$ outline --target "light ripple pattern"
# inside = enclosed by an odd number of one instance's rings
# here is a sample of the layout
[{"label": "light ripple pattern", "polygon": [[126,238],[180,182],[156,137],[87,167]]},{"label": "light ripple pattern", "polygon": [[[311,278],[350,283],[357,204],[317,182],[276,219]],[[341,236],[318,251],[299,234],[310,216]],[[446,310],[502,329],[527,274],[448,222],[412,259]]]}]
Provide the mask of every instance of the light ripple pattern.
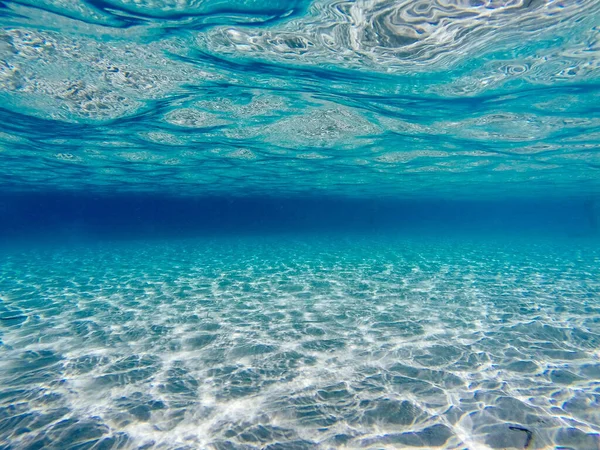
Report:
[{"label": "light ripple pattern", "polygon": [[220,238],[145,242],[119,241],[82,246],[6,250],[0,270],[0,446],[4,449],[197,449],[444,448],[453,449],[555,448],[592,449],[600,446],[600,306],[600,252],[596,241],[499,240],[366,238],[357,236],[315,236],[304,239],[282,235],[275,237]]}]

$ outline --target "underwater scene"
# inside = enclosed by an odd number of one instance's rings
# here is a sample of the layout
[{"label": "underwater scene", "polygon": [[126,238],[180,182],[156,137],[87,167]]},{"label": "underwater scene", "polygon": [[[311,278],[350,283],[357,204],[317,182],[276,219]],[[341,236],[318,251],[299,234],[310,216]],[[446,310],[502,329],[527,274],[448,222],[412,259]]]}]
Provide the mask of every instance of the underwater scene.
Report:
[{"label": "underwater scene", "polygon": [[0,0],[0,450],[67,449],[245,450],[360,449],[600,449],[600,1],[585,0]]}]

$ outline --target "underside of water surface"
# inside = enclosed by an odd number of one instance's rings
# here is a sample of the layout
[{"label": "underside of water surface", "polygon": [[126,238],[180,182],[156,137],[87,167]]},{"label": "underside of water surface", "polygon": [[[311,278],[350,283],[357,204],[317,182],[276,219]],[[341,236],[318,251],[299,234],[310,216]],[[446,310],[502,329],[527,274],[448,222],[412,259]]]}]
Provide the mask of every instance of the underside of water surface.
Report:
[{"label": "underside of water surface", "polygon": [[0,2],[0,123],[0,181],[6,190],[59,190],[107,192],[144,192],[199,196],[328,195],[382,197],[429,197],[597,195],[600,191],[598,144],[600,134],[599,35],[600,3],[594,0],[365,0],[265,1],[135,0],[20,0]]},{"label": "underside of water surface", "polygon": [[0,450],[73,449],[253,450],[258,449],[600,449],[600,1],[585,0],[0,0]]}]

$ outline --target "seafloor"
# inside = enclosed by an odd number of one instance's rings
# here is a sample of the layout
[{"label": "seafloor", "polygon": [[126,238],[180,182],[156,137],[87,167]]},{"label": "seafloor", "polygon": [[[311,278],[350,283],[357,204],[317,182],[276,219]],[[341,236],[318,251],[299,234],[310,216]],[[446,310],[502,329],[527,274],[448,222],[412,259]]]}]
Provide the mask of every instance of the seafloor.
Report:
[{"label": "seafloor", "polygon": [[0,269],[1,326],[0,365],[0,449],[100,449],[119,448],[212,449],[407,448],[598,448],[600,441],[600,247],[584,239],[455,239],[328,236],[219,237],[191,240],[121,241],[4,249]]}]

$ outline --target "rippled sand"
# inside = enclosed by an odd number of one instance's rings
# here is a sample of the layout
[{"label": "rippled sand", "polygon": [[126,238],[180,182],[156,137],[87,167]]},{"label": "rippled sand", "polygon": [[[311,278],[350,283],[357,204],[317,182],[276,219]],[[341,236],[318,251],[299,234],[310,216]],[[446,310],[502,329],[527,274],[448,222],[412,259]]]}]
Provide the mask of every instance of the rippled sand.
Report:
[{"label": "rippled sand", "polygon": [[0,449],[51,448],[271,449],[348,448],[553,448],[594,449],[600,446],[600,246],[590,241],[543,242],[365,238],[334,237],[219,238],[193,241],[119,242],[67,248],[51,247],[5,252],[0,270]]}]

